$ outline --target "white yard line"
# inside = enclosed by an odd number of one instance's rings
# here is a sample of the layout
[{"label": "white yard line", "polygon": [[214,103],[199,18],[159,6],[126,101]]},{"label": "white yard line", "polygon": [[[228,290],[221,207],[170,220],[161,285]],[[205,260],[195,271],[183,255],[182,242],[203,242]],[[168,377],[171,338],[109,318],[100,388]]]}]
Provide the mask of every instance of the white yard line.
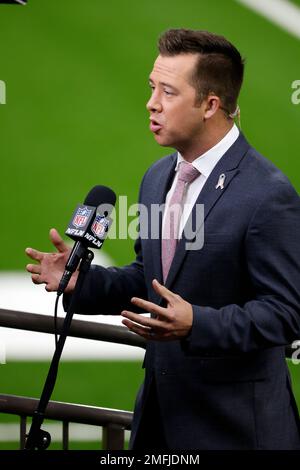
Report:
[{"label": "white yard line", "polygon": [[[0,308],[49,315],[53,315],[54,304],[56,295],[52,293],[47,293],[43,286],[36,286],[31,282],[30,275],[25,272],[8,272],[0,271]],[[0,366],[13,360],[28,360],[35,361],[51,359],[54,351],[54,339],[53,335],[0,327]],[[142,360],[145,352],[140,348],[118,344],[68,337],[63,353],[63,360]],[[74,315],[75,319],[122,325],[120,316],[102,315]],[[97,254],[96,262],[103,266],[114,265],[114,262],[102,253]],[[59,316],[65,316],[62,307],[60,307]]]},{"label": "white yard line", "polygon": [[238,2],[248,7],[266,18],[283,29],[299,39],[300,39],[300,8],[296,5],[287,0],[235,0]]}]

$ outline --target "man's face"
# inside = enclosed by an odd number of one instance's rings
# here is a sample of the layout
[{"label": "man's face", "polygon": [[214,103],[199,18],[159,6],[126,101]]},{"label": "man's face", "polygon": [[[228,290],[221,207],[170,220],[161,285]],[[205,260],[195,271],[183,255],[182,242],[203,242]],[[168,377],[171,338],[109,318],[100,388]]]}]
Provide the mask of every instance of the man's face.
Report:
[{"label": "man's face", "polygon": [[194,146],[201,135],[203,131],[204,103],[201,105],[197,104],[197,96],[195,87],[191,85],[191,81],[190,77],[198,59],[197,54],[181,54],[174,56],[163,56],[159,55],[154,64],[154,66],[149,78],[150,85],[152,92],[151,97],[147,104],[147,108],[150,113],[150,129],[154,134],[156,140],[160,145],[173,147],[182,152]]}]

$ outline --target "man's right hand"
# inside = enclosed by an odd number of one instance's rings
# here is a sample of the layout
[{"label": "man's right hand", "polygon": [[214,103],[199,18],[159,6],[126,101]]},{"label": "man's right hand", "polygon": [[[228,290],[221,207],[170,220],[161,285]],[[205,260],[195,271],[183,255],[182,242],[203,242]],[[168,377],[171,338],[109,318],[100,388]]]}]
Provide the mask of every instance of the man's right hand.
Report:
[{"label": "man's right hand", "polygon": [[[37,264],[28,264],[26,267],[27,271],[30,272],[33,283],[38,284],[46,284],[45,288],[48,292],[57,291],[60,280],[64,272],[66,263],[67,263],[71,250],[63,240],[56,229],[50,229],[50,240],[57,250],[57,253],[44,253],[28,247],[25,251],[28,256],[35,261],[37,261]],[[74,289],[78,274],[77,270],[73,275],[66,289],[65,293],[70,293]]]}]

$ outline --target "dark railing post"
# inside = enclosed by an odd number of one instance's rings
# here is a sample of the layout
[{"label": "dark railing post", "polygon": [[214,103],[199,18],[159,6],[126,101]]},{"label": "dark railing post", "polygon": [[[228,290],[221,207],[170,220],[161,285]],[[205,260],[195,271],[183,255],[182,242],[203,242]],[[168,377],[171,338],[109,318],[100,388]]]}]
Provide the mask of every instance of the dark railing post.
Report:
[{"label": "dark railing post", "polygon": [[120,450],[124,449],[125,435],[124,427],[116,424],[110,423],[103,427],[103,429],[102,448],[106,450]]},{"label": "dark railing post", "polygon": [[20,417],[20,448],[22,451],[25,447],[26,437],[26,431],[27,417],[22,415]]},{"label": "dark railing post", "polygon": [[62,446],[63,450],[68,450],[69,446],[69,422],[65,421],[63,421],[62,426]]},{"label": "dark railing post", "polygon": [[[124,446],[124,442],[125,428],[130,431],[133,413],[126,411],[103,408],[92,406],[50,401],[47,407],[45,415],[45,419],[62,422],[62,444],[64,450],[68,450],[69,444],[69,423],[76,423],[92,425],[103,428],[102,448],[109,450],[122,450]],[[0,394],[0,413],[14,414],[20,416],[20,447],[24,450],[26,430],[26,417],[32,417],[39,401],[38,399],[11,395]]]}]

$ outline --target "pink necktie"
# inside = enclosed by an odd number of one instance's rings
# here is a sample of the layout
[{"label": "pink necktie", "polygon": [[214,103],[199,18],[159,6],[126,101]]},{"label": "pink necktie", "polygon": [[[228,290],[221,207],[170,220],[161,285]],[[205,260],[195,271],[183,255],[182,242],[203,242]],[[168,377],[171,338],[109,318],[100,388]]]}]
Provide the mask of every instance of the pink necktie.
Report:
[{"label": "pink necktie", "polygon": [[194,181],[201,173],[190,163],[184,161],[180,163],[178,177],[176,185],[168,206],[164,221],[161,249],[163,277],[164,281],[166,280],[175,253],[178,240],[178,236],[181,214],[182,216],[182,201],[188,184]]}]

